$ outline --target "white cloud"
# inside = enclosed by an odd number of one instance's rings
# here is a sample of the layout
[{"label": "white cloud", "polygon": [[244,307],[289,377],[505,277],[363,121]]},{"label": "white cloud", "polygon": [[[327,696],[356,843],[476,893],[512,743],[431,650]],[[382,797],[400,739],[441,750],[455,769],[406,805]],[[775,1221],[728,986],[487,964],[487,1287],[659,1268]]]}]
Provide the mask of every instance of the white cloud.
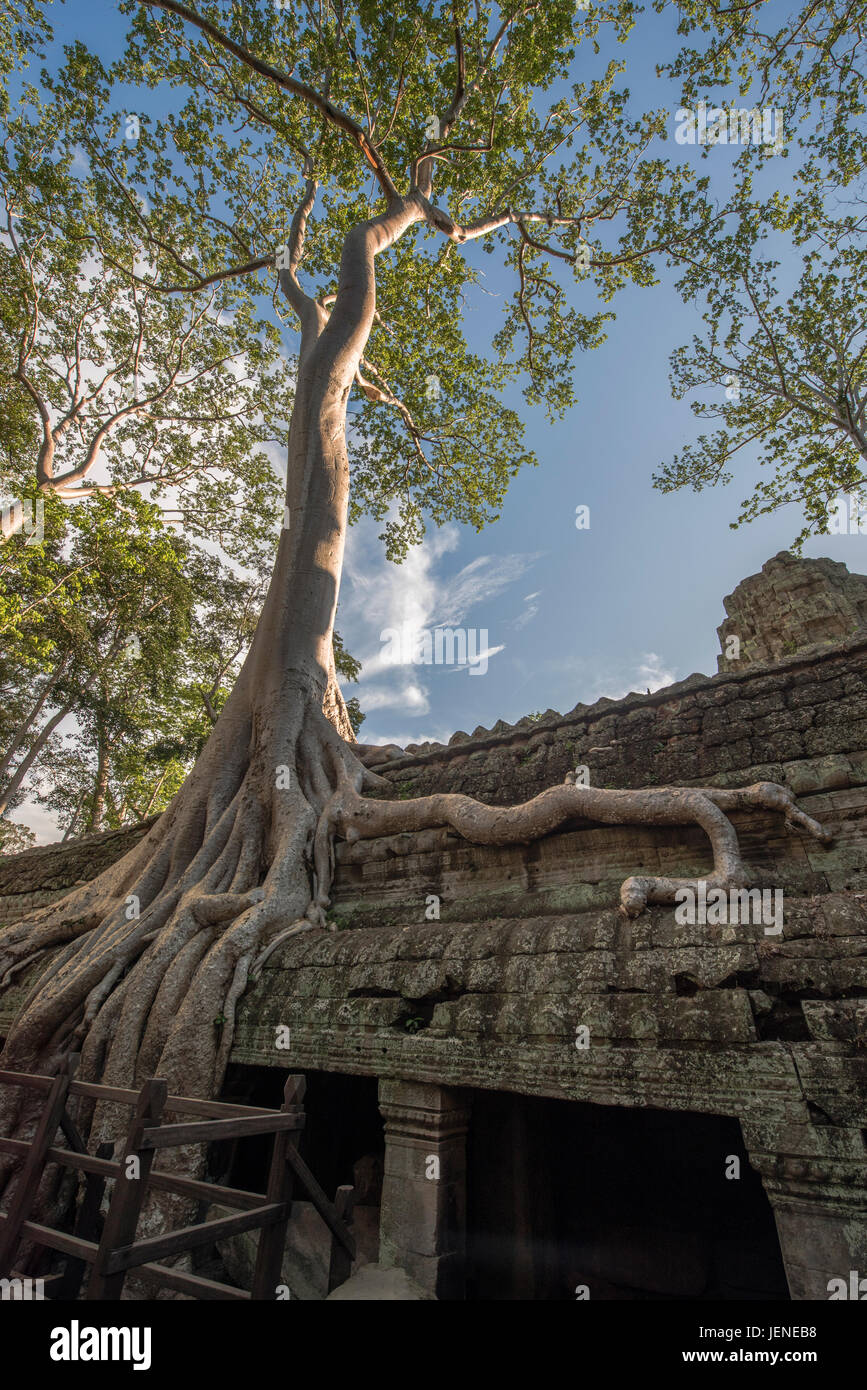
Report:
[{"label": "white cloud", "polygon": [[382,708],[389,708],[399,705],[420,715],[426,714],[430,707],[426,689],[416,682],[403,684],[400,688],[389,689],[382,686],[366,687],[363,694],[363,709],[366,714]]},{"label": "white cloud", "polygon": [[649,688],[652,693],[673,683],[677,680],[676,672],[663,664],[663,659],[655,653],[646,653],[643,660],[638,669],[639,686],[635,688]]},{"label": "white cloud", "polygon": [[538,614],[540,610],[540,605],[536,601],[541,595],[542,591],[538,591],[525,596],[523,601],[527,606],[521,614],[510,623],[515,631],[519,631],[533,620]]},{"label": "white cloud", "polygon": [[581,703],[592,704],[602,696],[615,700],[621,699],[630,693],[652,693],[673,683],[678,679],[676,671],[666,665],[663,658],[654,652],[643,653],[637,665],[633,667],[631,673],[620,668],[617,672],[598,675],[591,685],[582,689],[578,698]]},{"label": "white cloud", "polygon": [[473,659],[463,663],[457,663],[447,668],[450,673],[461,672],[469,672],[475,667],[487,662],[493,656],[505,650],[505,643],[497,646],[484,648],[473,655]]},{"label": "white cloud", "polygon": [[[385,632],[411,635],[442,627],[467,628],[466,618],[483,603],[491,602],[525,574],[542,552],[479,557],[452,575],[443,574],[447,557],[458,548],[460,534],[456,525],[440,526],[420,545],[411,548],[405,561],[398,566],[384,560],[377,530],[371,522],[363,522],[349,532],[337,629],[352,628],[349,648],[362,664],[358,695],[365,713],[392,707],[422,715],[430,708],[424,674],[429,668],[412,662],[412,640],[396,641],[380,637]],[[437,668],[447,671],[468,671],[471,666],[490,659],[505,648],[489,643],[487,627],[473,628],[475,644],[467,643],[472,661]],[[484,613],[471,615],[484,624]]]},{"label": "white cloud", "polygon": [[540,556],[542,552],[479,557],[461,570],[451,581],[447,582],[440,594],[436,618],[437,624],[453,626],[460,623],[468,610],[484,601],[490,601],[519,579]]},{"label": "white cloud", "polygon": [[390,730],[383,734],[366,740],[363,725],[359,737],[361,742],[368,742],[379,746],[391,743],[395,744],[399,747],[404,748],[409,744],[421,745],[425,742],[447,744],[454,730],[441,728],[433,730]]}]

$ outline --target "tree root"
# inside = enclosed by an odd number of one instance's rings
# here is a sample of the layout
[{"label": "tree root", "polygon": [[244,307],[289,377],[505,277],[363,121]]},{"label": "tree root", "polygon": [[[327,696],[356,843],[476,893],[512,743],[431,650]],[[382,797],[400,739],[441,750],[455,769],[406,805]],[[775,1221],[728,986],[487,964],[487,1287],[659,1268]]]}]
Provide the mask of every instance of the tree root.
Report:
[{"label": "tree root", "polygon": [[[330,838],[334,830],[349,840],[449,825],[467,840],[482,844],[501,845],[532,842],[576,816],[609,824],[696,824],[706,830],[714,857],[714,870],[703,880],[709,887],[744,888],[748,878],[735,831],[725,811],[759,808],[782,811],[789,829],[802,828],[825,844],[831,838],[820,824],[798,809],[791,790],[774,783],[758,783],[745,789],[685,788],[668,787],[634,790],[608,790],[575,785],[574,774],[568,774],[563,786],[547,789],[531,800],[515,807],[490,807],[462,794],[440,793],[410,801],[382,801],[362,798],[349,783],[336,792],[320,823],[320,836]],[[639,915],[649,903],[673,903],[679,890],[697,888],[697,879],[633,876],[623,882],[620,895],[621,911],[630,918]]]}]

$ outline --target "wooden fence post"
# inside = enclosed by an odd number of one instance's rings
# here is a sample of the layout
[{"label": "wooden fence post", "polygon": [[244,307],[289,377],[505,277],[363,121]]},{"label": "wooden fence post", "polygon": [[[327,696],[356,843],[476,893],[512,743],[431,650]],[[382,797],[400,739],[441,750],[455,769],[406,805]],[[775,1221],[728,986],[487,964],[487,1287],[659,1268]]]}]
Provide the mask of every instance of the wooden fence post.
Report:
[{"label": "wooden fence post", "polygon": [[22,1226],[28,1218],[45,1169],[45,1156],[52,1144],[63,1115],[75,1065],[70,1063],[65,1071],[55,1077],[48,1092],[45,1106],[40,1117],[34,1137],[16,1182],[9,1210],[0,1230],[0,1277],[11,1274],[12,1257],[17,1247]]},{"label": "wooden fence post", "polygon": [[[301,1128],[275,1133],[267,1191],[267,1203],[286,1203],[286,1217],[261,1230],[251,1291],[252,1300],[274,1300],[281,1280],[283,1257],[290,1214],[294,1179],[294,1172],[287,1159],[287,1149],[298,1147]],[[306,1079],[302,1074],[288,1076],[284,1089],[284,1100],[280,1111],[303,1113],[303,1100],[306,1089]]]},{"label": "wooden fence post", "polygon": [[[107,1179],[102,1174],[88,1173],[85,1178],[85,1191],[74,1227],[74,1236],[89,1242],[97,1243],[100,1210]],[[84,1260],[69,1256],[63,1272],[59,1278],[52,1296],[59,1301],[73,1301],[78,1299],[87,1267]],[[104,1141],[97,1148],[95,1157],[107,1160],[112,1157],[114,1145],[109,1141]]]},{"label": "wooden fence post", "polygon": [[[332,1233],[328,1286],[328,1294],[350,1277],[352,1265],[352,1258],[341,1241]],[[355,1199],[355,1187],[341,1184],[337,1189],[334,1206],[338,1218],[350,1229],[352,1224],[352,1216]]]},{"label": "wooden fence post", "polygon": [[[120,1298],[126,1274],[125,1269],[113,1274],[106,1273],[106,1266],[111,1253],[134,1242],[138,1222],[147,1189],[147,1180],[156,1155],[153,1148],[140,1149],[141,1131],[146,1127],[159,1127],[168,1092],[167,1082],[153,1078],[142,1087],[128,1134],[97,1255],[88,1285],[87,1300],[111,1300]],[[138,1158],[138,1175],[134,1179],[126,1176],[126,1159],[132,1156]]]}]

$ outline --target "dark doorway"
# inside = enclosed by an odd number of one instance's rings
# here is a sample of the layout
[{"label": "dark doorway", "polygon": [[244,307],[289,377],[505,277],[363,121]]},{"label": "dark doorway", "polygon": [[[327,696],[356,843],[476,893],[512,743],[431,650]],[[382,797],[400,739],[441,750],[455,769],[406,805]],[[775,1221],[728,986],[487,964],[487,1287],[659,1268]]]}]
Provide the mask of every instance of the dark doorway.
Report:
[{"label": "dark doorway", "polygon": [[728,1117],[596,1105],[476,1091],[468,1147],[468,1299],[599,1300],[737,1300],[788,1299],[788,1292],[771,1208],[757,1174],[750,1166],[737,1121]]},{"label": "dark doorway", "polygon": [[[310,1071],[304,1073],[307,1083],[304,1105],[306,1120],[299,1151],[322,1188],[332,1198],[339,1185],[352,1184],[360,1175],[353,1170],[361,1159],[380,1160],[384,1151],[383,1121],[378,1106],[378,1084],[376,1078]],[[252,1138],[212,1147],[211,1172],[217,1180],[249,1190],[263,1190],[266,1184],[271,1140]],[[280,1108],[287,1073],[274,1069],[233,1064],[229,1067],[221,1098],[255,1106]],[[369,1160],[367,1168],[376,1166]]]}]

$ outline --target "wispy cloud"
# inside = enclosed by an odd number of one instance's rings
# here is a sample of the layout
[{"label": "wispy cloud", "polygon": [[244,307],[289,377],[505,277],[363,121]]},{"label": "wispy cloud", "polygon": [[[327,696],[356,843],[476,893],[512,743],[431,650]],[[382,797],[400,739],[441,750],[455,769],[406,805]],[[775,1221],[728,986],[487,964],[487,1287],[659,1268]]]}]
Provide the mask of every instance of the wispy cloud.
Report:
[{"label": "wispy cloud", "polygon": [[473,561],[445,584],[439,596],[436,620],[439,624],[453,626],[461,622],[470,609],[485,601],[490,601],[523,576],[543,552],[523,554],[510,554],[499,556],[482,556]]},{"label": "wispy cloud", "polygon": [[599,674],[590,685],[582,687],[579,698],[582,703],[592,704],[602,696],[617,700],[630,693],[652,693],[673,683],[678,679],[676,671],[667,665],[662,657],[653,652],[642,653],[638,662],[630,671],[621,668],[614,672],[610,671]]},{"label": "wispy cloud", "polygon": [[519,631],[529,624],[538,614],[540,610],[540,606],[537,601],[541,596],[542,591],[537,591],[524,597],[523,602],[527,605],[523,612],[516,618],[512,621],[510,625],[515,631]]},{"label": "wispy cloud", "polygon": [[[412,548],[400,567],[385,561],[373,523],[363,522],[351,530],[348,540],[338,628],[352,628],[350,648],[363,664],[358,693],[365,713],[391,708],[422,716],[431,708],[425,674],[432,668],[411,662],[411,642],[397,643],[380,639],[385,631],[414,634],[444,628],[465,628],[479,623],[481,641],[469,654],[473,659],[436,668],[444,671],[465,673],[503,651],[506,644],[487,642],[487,619],[481,605],[491,603],[527,572],[542,553],[480,556],[451,575],[445,572],[449,556],[458,548],[460,533],[455,525],[446,525],[433,532],[423,544]],[[421,735],[409,736],[417,743]]]},{"label": "wispy cloud", "polygon": [[428,713],[430,705],[425,687],[412,680],[403,682],[399,687],[389,688],[382,686],[365,686],[363,693],[363,707],[366,714],[382,709],[400,706],[406,711],[419,715]]}]

